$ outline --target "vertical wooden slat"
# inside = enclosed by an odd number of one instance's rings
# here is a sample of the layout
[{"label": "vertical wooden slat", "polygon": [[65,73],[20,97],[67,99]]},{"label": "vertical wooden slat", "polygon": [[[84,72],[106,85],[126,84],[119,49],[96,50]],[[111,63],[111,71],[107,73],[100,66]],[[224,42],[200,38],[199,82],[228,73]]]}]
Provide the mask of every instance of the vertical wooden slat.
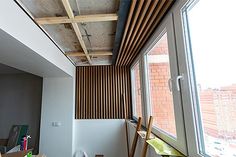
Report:
[{"label": "vertical wooden slat", "polygon": [[[85,100],[86,98],[86,92],[84,89],[83,94],[83,103],[82,101],[83,109],[84,109],[83,112],[83,117],[86,118],[87,118],[86,115],[86,104],[85,106],[86,102]],[[85,84],[86,86],[85,77],[85,67],[81,68],[83,69],[83,89],[87,88],[86,87]]]},{"label": "vertical wooden slat", "polygon": [[[96,66],[92,67],[77,67],[77,102],[76,100],[77,106],[76,117],[80,119],[110,119],[125,118],[126,116],[125,110],[130,116],[130,106],[129,108],[130,103],[128,98],[129,94],[128,94],[130,90],[128,89],[129,85],[128,80],[129,82],[129,71],[127,67],[105,66]],[[126,104],[126,106],[123,105]]]},{"label": "vertical wooden slat", "polygon": [[[120,111],[120,100],[119,102],[120,94],[119,80],[119,78],[118,80],[119,72],[119,67],[116,66],[116,77],[117,91],[117,111]],[[117,116],[118,120],[120,117],[120,112],[117,112],[118,115]]]},{"label": "vertical wooden slat", "polygon": [[[77,98],[77,104],[80,104],[81,98],[81,78],[80,80],[81,76],[81,69],[80,71],[77,67],[77,79],[78,77],[77,82],[77,89],[78,87],[77,93],[78,97]],[[77,109],[78,109],[76,114],[77,116],[77,117],[81,118],[81,114],[82,108],[81,110],[81,105],[77,105]]]},{"label": "vertical wooden slat", "polygon": [[112,77],[113,79],[112,73],[113,75],[112,70],[112,68],[109,68],[110,76],[110,87],[111,85],[110,92],[111,97],[110,104],[110,116],[113,117],[113,103],[114,105],[113,100],[114,100],[113,93],[113,89],[112,91],[113,85],[113,81]]},{"label": "vertical wooden slat", "polygon": [[95,116],[97,119],[98,115],[98,69],[97,68],[99,67],[95,67],[95,84],[96,88],[95,93],[96,91],[95,104],[95,109],[96,113]]},{"label": "vertical wooden slat", "polygon": [[108,81],[107,69],[107,65],[105,68],[105,76],[104,74],[105,78],[104,77],[105,81],[105,98],[104,96],[105,102],[105,109],[106,107],[105,113],[106,113],[105,117],[109,117],[109,113],[108,106],[109,102],[108,101],[109,97],[108,88],[108,84],[107,79]]},{"label": "vertical wooden slat", "polygon": [[[96,95],[95,96],[96,86],[95,86],[95,79],[96,77],[95,78],[93,74],[95,74],[95,69],[93,68],[92,75],[91,76],[93,76],[92,78],[93,78],[93,83],[92,84],[93,84],[93,94],[92,94],[92,100],[93,100],[93,119],[95,119],[96,118],[96,109],[95,109],[95,105],[96,103],[95,103],[95,99],[97,99],[95,98]],[[96,75],[95,76],[96,76]]]}]

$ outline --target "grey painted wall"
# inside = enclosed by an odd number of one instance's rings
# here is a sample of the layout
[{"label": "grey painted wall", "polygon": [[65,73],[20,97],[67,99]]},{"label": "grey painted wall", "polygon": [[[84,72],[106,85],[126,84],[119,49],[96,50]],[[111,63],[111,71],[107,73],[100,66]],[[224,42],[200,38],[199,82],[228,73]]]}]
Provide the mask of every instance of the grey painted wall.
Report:
[{"label": "grey painted wall", "polygon": [[29,133],[32,138],[29,142],[29,146],[34,148],[36,150],[35,153],[38,151],[39,140],[40,126],[41,106],[42,96],[42,78],[31,74],[25,73],[20,73],[16,74],[0,74],[0,139],[4,138],[8,138],[9,132],[12,125],[17,124],[29,124]]}]

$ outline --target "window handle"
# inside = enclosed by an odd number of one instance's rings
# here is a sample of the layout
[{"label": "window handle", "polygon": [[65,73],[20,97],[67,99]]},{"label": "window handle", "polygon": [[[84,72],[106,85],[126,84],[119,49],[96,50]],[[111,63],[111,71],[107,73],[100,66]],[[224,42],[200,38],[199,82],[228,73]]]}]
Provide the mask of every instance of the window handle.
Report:
[{"label": "window handle", "polygon": [[170,78],[169,77],[168,82],[169,91],[172,92],[172,78]]},{"label": "window handle", "polygon": [[184,80],[184,78],[183,73],[182,75],[178,75],[176,78],[176,85],[177,91],[180,91],[180,80]]}]

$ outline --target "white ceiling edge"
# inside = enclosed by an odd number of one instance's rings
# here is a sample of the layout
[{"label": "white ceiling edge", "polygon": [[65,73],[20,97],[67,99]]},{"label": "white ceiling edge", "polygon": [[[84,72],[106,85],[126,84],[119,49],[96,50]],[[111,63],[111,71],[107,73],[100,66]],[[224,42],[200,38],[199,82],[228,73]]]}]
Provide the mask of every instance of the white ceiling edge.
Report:
[{"label": "white ceiling edge", "polygon": [[[69,60],[44,33],[29,17],[13,0],[11,1],[0,1],[0,29],[1,37],[0,56],[0,62],[19,69],[44,77],[61,76],[75,76],[75,67]],[[7,40],[14,43],[4,43],[8,45],[3,44],[5,40]],[[4,39],[2,36],[7,39]]]},{"label": "white ceiling edge", "polygon": [[[5,32],[0,29],[0,63],[7,65],[32,74],[43,77],[65,77],[72,76],[67,73],[50,62],[17,40]],[[75,73],[75,66],[74,68],[74,75]]]}]

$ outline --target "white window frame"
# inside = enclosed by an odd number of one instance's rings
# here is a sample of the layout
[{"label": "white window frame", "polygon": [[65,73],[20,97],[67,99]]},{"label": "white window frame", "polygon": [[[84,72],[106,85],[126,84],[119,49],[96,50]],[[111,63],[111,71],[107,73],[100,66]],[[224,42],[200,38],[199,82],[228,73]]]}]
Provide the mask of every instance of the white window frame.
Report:
[{"label": "white window frame", "polygon": [[190,59],[188,58],[190,57],[188,52],[190,47],[189,46],[188,31],[186,28],[186,9],[195,2],[198,0],[187,0],[185,1],[179,1],[173,9],[173,15],[175,23],[174,25],[176,41],[176,46],[178,59],[179,71],[180,73],[184,74],[185,78],[183,79],[185,79],[181,84],[182,94],[182,98],[184,117],[185,128],[186,134],[187,144],[188,156],[195,157],[204,157],[202,156],[204,155],[200,154],[200,149],[201,145],[198,141],[199,137],[200,137],[198,131],[198,118],[196,112],[196,102],[195,104],[196,96],[195,97],[193,93],[194,93],[192,85],[194,81],[191,77],[192,73],[189,68],[192,64]]},{"label": "white window frame", "polygon": [[[194,96],[195,90],[193,86],[192,86],[194,81],[190,69],[192,63],[191,62],[189,54],[188,31],[185,26],[187,21],[186,18],[186,10],[190,5],[199,0],[179,0],[181,1],[176,1],[163,20],[161,25],[157,28],[156,33],[159,29],[163,31],[163,26],[166,21],[171,17],[171,21],[173,26],[174,42],[178,64],[178,73],[184,75],[184,81],[181,81],[180,85],[181,89],[180,93],[181,97],[182,105],[178,107],[182,113],[184,126],[182,127],[184,130],[182,136],[183,143],[182,146],[177,144],[172,143],[173,139],[168,139],[168,135],[166,138],[164,133],[159,130],[155,131],[155,127],[152,131],[179,150],[184,154],[191,157],[200,157],[207,156],[200,154],[201,143],[197,141],[200,137],[198,130],[198,121],[196,103],[196,96]],[[152,38],[151,38],[141,51],[141,52],[131,66],[131,70],[133,65],[139,62],[140,66],[140,72],[142,83],[141,82],[142,94],[142,101],[143,117],[145,117],[145,123],[147,124],[151,109],[150,106],[150,101],[148,97],[149,95],[147,75],[148,72],[146,68],[147,64],[145,60],[145,54],[149,52],[155,42],[155,32]],[[176,125],[178,125],[177,120],[176,121]],[[177,136],[178,139],[178,133]]]},{"label": "white window frame", "polygon": [[[132,107],[133,119],[135,119],[137,121],[139,117],[137,117],[136,112],[136,103],[135,86],[134,69],[134,67],[138,64],[139,64],[139,68],[140,72],[139,71],[140,76],[138,77],[140,77],[140,81],[141,95],[141,106],[142,114],[142,118],[146,116],[143,115],[145,115],[143,99],[143,93],[142,78],[141,69],[142,65],[141,62],[140,57],[137,57],[133,64],[132,64],[130,69],[131,79],[131,91],[132,103]],[[142,120],[142,125],[146,126],[146,121],[144,120]]]},{"label": "white window frame", "polygon": [[180,93],[176,91],[174,84],[177,83],[174,81],[178,74],[177,62],[175,54],[176,51],[175,48],[174,34],[173,23],[172,14],[168,14],[162,22],[161,24],[150,39],[149,40],[146,45],[141,51],[143,63],[143,69],[142,67],[143,74],[143,78],[144,80],[142,85],[144,89],[145,93],[146,103],[144,103],[146,108],[146,112],[145,114],[147,119],[151,114],[151,107],[149,93],[149,86],[147,66],[146,57],[147,53],[151,51],[156,44],[161,38],[164,34],[167,31],[168,41],[169,57],[171,69],[171,76],[173,79],[172,83],[174,98],[173,96],[174,104],[175,119],[176,125],[176,133],[177,137],[176,138],[170,135],[162,130],[157,128],[158,127],[153,127],[153,132],[161,138],[169,143],[176,148],[182,152],[182,153],[187,154],[184,124],[183,119],[183,115],[181,102],[180,97]]}]

